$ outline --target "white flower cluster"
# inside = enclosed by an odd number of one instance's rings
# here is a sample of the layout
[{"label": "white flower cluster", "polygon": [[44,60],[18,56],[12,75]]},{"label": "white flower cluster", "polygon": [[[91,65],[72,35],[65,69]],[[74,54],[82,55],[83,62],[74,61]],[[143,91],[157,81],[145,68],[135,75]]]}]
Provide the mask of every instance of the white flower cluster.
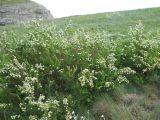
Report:
[{"label": "white flower cluster", "polygon": [[78,78],[80,82],[81,86],[84,86],[88,84],[92,89],[94,86],[94,82],[92,81],[97,80],[97,77],[95,77],[95,71],[91,71],[91,73],[89,69],[84,69],[81,74],[79,78]]},{"label": "white flower cluster", "polygon": [[115,84],[112,82],[105,82],[105,87],[109,88],[113,85]]},{"label": "white flower cluster", "polygon": [[113,71],[117,71],[117,67],[115,66],[115,62],[118,60],[115,58],[115,54],[113,53],[112,53],[108,55],[107,60],[109,70]]},{"label": "white flower cluster", "polygon": [[14,62],[10,64],[6,64],[5,63],[4,68],[1,69],[0,72],[1,73],[6,75],[5,78],[8,79],[12,78],[17,79],[18,78],[19,80],[22,76],[26,76],[28,74],[24,71],[26,71],[26,67],[24,63],[20,64],[16,58],[14,58],[13,61]]},{"label": "white flower cluster", "polygon": [[129,67],[126,67],[118,70],[118,74],[120,75],[127,74],[125,75],[134,74],[137,72],[133,70]]},{"label": "white flower cluster", "polygon": [[16,120],[20,118],[20,115],[12,115],[11,118],[12,120]]},{"label": "white flower cluster", "polygon": [[122,82],[129,83],[129,81],[125,76],[119,75],[116,80],[117,81],[119,82],[117,83],[124,83]]},{"label": "white flower cluster", "polygon": [[20,84],[18,87],[22,94],[24,94],[28,96],[24,99],[31,101],[34,99],[35,85],[37,82],[38,84],[38,79],[35,77],[25,77],[24,82],[23,80],[23,85],[21,86]]},{"label": "white flower cluster", "polygon": [[42,70],[43,71],[44,70],[44,66],[41,64],[35,64],[35,68],[38,70]]},{"label": "white flower cluster", "polygon": [[4,109],[11,106],[11,104],[1,103],[0,104],[0,109]]}]

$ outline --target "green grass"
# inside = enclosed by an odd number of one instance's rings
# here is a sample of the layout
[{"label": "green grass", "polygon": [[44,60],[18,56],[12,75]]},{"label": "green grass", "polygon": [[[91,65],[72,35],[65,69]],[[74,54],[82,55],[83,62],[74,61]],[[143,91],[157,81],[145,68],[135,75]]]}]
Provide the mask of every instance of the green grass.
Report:
[{"label": "green grass", "polygon": [[139,87],[131,86],[132,85],[126,86],[128,85],[122,86],[118,86],[112,91],[108,94],[101,94],[99,98],[97,98],[96,102],[95,102],[90,111],[91,111],[92,116],[94,116],[93,120],[97,120],[102,115],[104,115],[107,120],[152,120],[159,120],[160,118],[160,110],[159,87],[157,87],[157,85],[150,84],[152,85],[143,85]]},{"label": "green grass", "polygon": [[160,26],[160,15],[159,17],[160,8],[149,8],[147,9],[143,9],[127,11],[116,12],[104,13],[93,14],[89,15],[77,16],[63,18],[55,20],[55,23],[62,25],[67,24],[69,20],[72,20],[73,23],[81,27],[83,27],[87,28],[91,30],[98,28],[101,30],[107,31],[110,32],[118,32],[126,34],[130,26],[134,26],[140,19],[146,28],[144,29],[156,31]]},{"label": "green grass", "polygon": [[3,5],[10,4],[10,5],[18,3],[24,3],[29,1],[31,0],[0,0],[0,5]]}]

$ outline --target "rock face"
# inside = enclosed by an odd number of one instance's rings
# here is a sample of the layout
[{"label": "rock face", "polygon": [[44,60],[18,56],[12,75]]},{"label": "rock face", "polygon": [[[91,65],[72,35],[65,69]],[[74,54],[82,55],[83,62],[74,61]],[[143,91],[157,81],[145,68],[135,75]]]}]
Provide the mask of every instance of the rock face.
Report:
[{"label": "rock face", "polygon": [[20,3],[12,5],[2,5],[0,8],[0,26],[3,26],[7,24],[13,24],[18,23],[29,22],[36,19],[36,20],[40,19],[45,20],[52,20],[53,18],[53,17],[50,12],[50,11],[46,9],[46,8],[41,5],[34,2],[28,2],[24,3]]}]

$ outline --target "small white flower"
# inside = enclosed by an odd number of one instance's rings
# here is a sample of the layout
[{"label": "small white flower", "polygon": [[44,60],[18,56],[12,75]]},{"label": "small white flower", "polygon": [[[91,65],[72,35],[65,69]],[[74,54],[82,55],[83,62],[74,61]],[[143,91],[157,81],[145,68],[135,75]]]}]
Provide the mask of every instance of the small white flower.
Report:
[{"label": "small white flower", "polygon": [[63,100],[63,104],[66,105],[68,105],[68,101],[67,98],[64,98]]},{"label": "small white flower", "polygon": [[82,115],[80,119],[81,120],[85,120],[85,119]]},{"label": "small white flower", "polygon": [[107,88],[111,86],[112,84],[112,82],[105,82],[105,85]]}]

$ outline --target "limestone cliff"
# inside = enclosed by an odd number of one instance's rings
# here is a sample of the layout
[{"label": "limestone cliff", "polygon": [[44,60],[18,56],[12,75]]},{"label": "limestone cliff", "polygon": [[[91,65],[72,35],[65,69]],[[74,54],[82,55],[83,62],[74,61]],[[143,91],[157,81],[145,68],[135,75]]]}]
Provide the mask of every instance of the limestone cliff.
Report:
[{"label": "limestone cliff", "polygon": [[29,22],[35,19],[50,20],[54,19],[53,18],[53,16],[51,15],[49,10],[48,10],[43,6],[37,3],[33,2],[24,2],[26,3],[22,3],[4,5],[0,6],[0,25],[12,24],[25,22]]}]

